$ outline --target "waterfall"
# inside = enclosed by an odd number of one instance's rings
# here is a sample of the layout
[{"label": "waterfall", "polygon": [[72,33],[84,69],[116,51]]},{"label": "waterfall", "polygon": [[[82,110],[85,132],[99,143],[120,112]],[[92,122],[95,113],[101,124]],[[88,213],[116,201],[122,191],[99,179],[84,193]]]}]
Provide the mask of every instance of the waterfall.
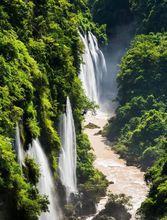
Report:
[{"label": "waterfall", "polygon": [[47,158],[38,140],[33,140],[32,145],[29,150],[28,153],[36,162],[40,167],[40,171],[41,175],[39,180],[38,187],[40,194],[45,195],[47,195],[50,203],[48,209],[49,207],[49,212],[45,213],[42,213],[42,214],[39,219],[40,220],[60,220],[62,219],[62,215],[61,210],[59,206],[57,195],[55,189],[55,187],[52,175]]},{"label": "waterfall", "polygon": [[99,49],[96,37],[90,32],[89,32],[83,36],[79,33],[84,46],[83,62],[81,65],[80,69],[79,78],[81,79],[85,93],[90,100],[100,105],[100,102],[102,94],[102,81],[104,76],[107,72],[107,69],[105,59],[103,54],[101,50]]},{"label": "waterfall", "polygon": [[15,144],[15,148],[17,156],[18,163],[19,163],[21,167],[23,165],[24,157],[24,152],[20,137],[20,133],[18,123],[16,126]]},{"label": "waterfall", "polygon": [[96,82],[95,71],[93,62],[90,51],[87,36],[85,35],[84,37],[80,34],[81,39],[84,45],[83,63],[82,63],[80,68],[80,72],[79,76],[82,82],[85,93],[90,100],[95,102],[98,103],[97,87]]},{"label": "waterfall", "polygon": [[60,122],[60,133],[62,145],[62,148],[60,153],[59,162],[60,178],[63,185],[65,185],[67,202],[69,201],[71,193],[77,193],[77,187],[76,168],[77,153],[76,150],[76,140],[75,127],[72,112],[70,101],[68,97],[67,96],[66,107],[66,113],[62,115]]}]

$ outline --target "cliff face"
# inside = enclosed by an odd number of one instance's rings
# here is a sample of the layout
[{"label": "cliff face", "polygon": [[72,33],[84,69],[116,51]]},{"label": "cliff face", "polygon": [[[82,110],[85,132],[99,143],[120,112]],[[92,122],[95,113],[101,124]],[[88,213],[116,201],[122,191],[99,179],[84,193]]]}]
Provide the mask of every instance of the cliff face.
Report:
[{"label": "cliff face", "polygon": [[[78,32],[78,28],[85,31],[90,30],[101,33],[92,21],[89,9],[86,2],[78,1],[77,3],[65,1],[11,1],[1,1],[0,12],[0,25],[1,29],[0,34],[0,86],[0,181],[1,195],[5,193],[5,206],[7,211],[12,219],[37,219],[41,212],[47,210],[47,199],[39,194],[37,187],[37,180],[39,176],[39,169],[37,165],[28,159],[24,162],[24,166],[20,169],[14,149],[15,142],[16,126],[18,123],[21,143],[24,151],[26,152],[33,139],[39,138],[46,153],[49,159],[52,170],[56,180],[58,175],[57,171],[59,151],[61,147],[58,132],[59,117],[65,110],[66,97],[69,96],[71,100],[77,135],[78,147],[81,150],[86,141],[89,149],[89,143],[86,138],[82,134],[81,123],[83,119],[83,113],[88,109],[94,107],[85,96],[78,76],[83,48]],[[82,183],[84,184],[89,181],[90,185],[95,183],[96,170],[92,166],[93,161],[92,156],[86,150],[84,154],[79,150],[78,155],[80,159],[79,166],[84,168],[86,164],[81,165],[84,158],[90,158],[89,168],[90,172],[94,173],[94,178],[90,180],[90,176],[84,173],[84,169],[80,170],[80,175],[82,175]]]}]

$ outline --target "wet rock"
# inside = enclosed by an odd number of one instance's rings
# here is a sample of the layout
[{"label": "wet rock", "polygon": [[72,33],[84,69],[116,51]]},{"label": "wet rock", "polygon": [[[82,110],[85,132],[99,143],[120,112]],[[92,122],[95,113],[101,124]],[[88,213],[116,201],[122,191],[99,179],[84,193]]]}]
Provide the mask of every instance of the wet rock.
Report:
[{"label": "wet rock", "polygon": [[8,204],[7,194],[0,194],[0,220],[7,220],[11,219],[10,212],[10,206]]},{"label": "wet rock", "polygon": [[102,134],[102,130],[99,130],[98,132],[93,135],[101,135]]},{"label": "wet rock", "polygon": [[79,194],[81,195],[80,200],[76,208],[77,216],[84,216],[92,214],[95,214],[96,212],[96,205],[94,199],[93,200],[92,195],[86,192]]},{"label": "wet rock", "polygon": [[85,126],[85,128],[92,129],[94,129],[101,128],[95,124],[90,122],[90,123]]},{"label": "wet rock", "polygon": [[128,198],[124,197],[126,196],[122,194],[120,196],[118,195],[112,195],[111,193],[109,200],[106,205],[104,209],[96,216],[92,219],[95,220],[114,220],[129,220],[131,219],[131,215],[128,211],[125,205],[128,205]]},{"label": "wet rock", "polygon": [[110,181],[109,184],[114,184],[114,182],[112,181]]},{"label": "wet rock", "polygon": [[108,215],[104,215],[102,216],[98,216],[92,219],[95,220],[117,220],[115,218],[107,216]]}]

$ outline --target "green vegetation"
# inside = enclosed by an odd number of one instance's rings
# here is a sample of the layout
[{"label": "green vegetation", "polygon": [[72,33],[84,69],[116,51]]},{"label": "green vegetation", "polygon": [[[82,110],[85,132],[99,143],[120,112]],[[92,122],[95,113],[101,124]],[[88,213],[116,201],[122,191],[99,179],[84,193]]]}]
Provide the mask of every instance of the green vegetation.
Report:
[{"label": "green vegetation", "polygon": [[[167,93],[166,88],[167,80],[165,76],[167,65],[167,35],[158,33],[157,34],[141,35],[136,36],[121,63],[121,68],[117,78],[119,87],[118,97],[120,104],[116,112],[116,117],[111,119],[109,125],[106,129],[107,135],[111,141],[115,142],[115,150],[120,153],[122,157],[126,158],[129,164],[140,164],[145,169],[155,164],[148,173],[150,173],[150,181],[151,187],[148,199],[143,203],[142,208],[146,219],[153,219],[152,216],[153,210],[155,210],[155,219],[160,216],[163,216],[166,212],[166,210],[162,208],[166,203],[165,201],[167,189],[166,184],[166,177],[162,178],[163,174],[159,170],[159,176],[155,177],[156,173],[151,171],[158,170],[158,168],[155,162],[161,158],[160,161],[164,163],[164,156],[167,153],[166,146],[167,120],[166,107]],[[158,194],[161,193],[161,185],[163,188],[164,198],[158,198]],[[161,211],[157,211],[160,207]]]},{"label": "green vegetation", "polygon": [[0,188],[1,198],[3,198],[3,202],[5,202],[5,206],[6,210],[9,214],[10,219],[23,219],[38,220],[37,216],[41,213],[41,210],[46,211],[47,211],[47,206],[48,200],[44,197],[39,195],[38,191],[34,184],[30,183],[27,183],[27,179],[23,177],[21,171],[20,167],[16,161],[16,159],[13,151],[12,148],[11,140],[1,135],[0,136]]},{"label": "green vegetation", "polygon": [[108,33],[113,33],[115,28],[116,27],[120,25],[124,25],[128,24],[134,20],[135,20],[136,25],[136,29],[138,33],[161,32],[166,32],[167,30],[167,21],[166,23],[167,17],[166,12],[167,8],[167,4],[166,0],[158,0],[160,1],[153,0],[149,0],[145,1],[141,0],[123,0],[125,1],[119,0],[89,0],[89,4],[91,9],[94,21],[95,21],[100,24],[106,24]]},{"label": "green vegetation", "polygon": [[148,197],[142,205],[140,211],[143,219],[151,220],[164,219],[167,215],[166,204],[167,196],[167,183],[166,162],[167,154],[166,147],[167,141],[166,137],[167,131],[167,91],[166,87],[167,83],[166,73],[167,65],[167,43],[166,24],[165,20],[167,3],[165,0],[156,1],[130,0],[131,8],[135,18],[137,32],[145,34],[136,35],[121,62],[120,69],[117,79],[119,92],[117,98],[120,104],[116,111],[116,116],[110,119],[108,126],[105,129],[105,133],[110,140],[115,143],[115,149],[121,156],[127,160],[128,164],[133,164],[140,165],[146,172],[145,178],[150,187],[150,189]]},{"label": "green vegetation", "polygon": [[[75,1],[59,0],[39,1],[33,0],[29,1],[17,0],[12,1],[2,0],[0,6],[0,114],[0,153],[0,176],[1,194],[4,198],[4,205],[7,205],[12,218],[16,219],[37,219],[41,212],[47,210],[47,199],[39,195],[36,185],[40,176],[38,168],[34,161],[28,158],[25,159],[25,166],[22,173],[16,161],[15,152],[11,149],[14,144],[15,128],[18,122],[21,135],[21,138],[25,151],[34,138],[39,138],[50,161],[53,172],[57,179],[57,160],[60,148],[60,140],[57,132],[60,114],[65,110],[66,97],[69,96],[72,104],[78,140],[79,151],[78,154],[79,159],[78,165],[80,172],[78,176],[83,185],[89,183],[91,188],[95,183],[105,182],[103,176],[93,168],[93,156],[87,152],[83,153],[81,150],[85,145],[85,139],[82,133],[82,128],[81,124],[84,117],[83,114],[88,109],[93,109],[94,105],[88,101],[84,94],[78,75],[81,61],[81,55],[83,51],[83,46],[80,41],[78,30],[85,31],[92,30],[102,42],[106,39],[103,33],[105,26],[98,26],[93,23],[90,11],[88,7],[87,1]],[[90,150],[89,142],[86,141],[87,146]],[[107,184],[103,184],[102,192]],[[83,161],[87,160],[88,164]]]},{"label": "green vegetation", "polygon": [[[167,215],[167,168],[167,161],[166,152],[154,165],[154,166],[149,169],[145,176],[146,182],[151,183],[151,185],[149,195],[148,197],[142,205],[141,210],[142,213],[144,213],[145,219],[150,219],[155,220],[160,218],[161,219],[166,219]],[[150,215],[151,212],[151,217]]]},{"label": "green vegetation", "polygon": [[110,32],[113,33],[115,28],[120,25],[124,25],[127,24],[132,21],[132,18],[133,16],[130,9],[130,5],[129,0],[123,0],[125,1],[119,0],[89,0],[89,5],[90,5],[94,21],[100,24],[106,24],[107,28],[107,33],[109,34]]},{"label": "green vegetation", "polygon": [[142,33],[157,32],[166,32],[167,30],[167,21],[166,23],[167,17],[166,11],[167,9],[167,1],[165,0],[158,0],[160,1],[152,0],[146,0],[148,1],[140,0],[129,0],[130,2],[132,13],[135,15],[137,23],[136,27],[138,32]]},{"label": "green vegetation", "polygon": [[[166,88],[167,82],[166,72],[167,66],[167,44],[166,23],[167,17],[166,13],[167,5],[166,0],[153,1],[135,0],[126,1],[90,0],[49,0],[31,1],[15,0],[11,1],[2,0],[0,6],[0,132],[0,195],[2,203],[6,210],[10,214],[9,219],[36,220],[42,211],[47,211],[48,199],[44,196],[40,196],[36,186],[40,175],[38,167],[33,160],[26,158],[24,162],[26,166],[21,170],[17,162],[13,148],[16,124],[19,125],[22,143],[25,151],[34,138],[39,138],[49,159],[53,171],[57,179],[57,160],[60,147],[60,140],[57,132],[60,114],[65,110],[66,97],[69,96],[72,104],[77,136],[78,165],[77,169],[78,181],[81,188],[96,197],[103,194],[107,186],[107,182],[102,174],[93,168],[94,157],[90,150],[90,144],[87,138],[82,132],[82,122],[86,111],[95,107],[85,96],[78,76],[83,48],[79,38],[78,29],[82,32],[90,30],[97,35],[98,39],[102,42],[106,41],[104,33],[107,24],[107,31],[112,31],[116,26],[129,23],[134,16],[137,32],[142,34],[136,36],[122,61],[118,77],[119,91],[118,98],[120,105],[116,112],[116,116],[110,120],[109,126],[105,129],[109,139],[115,142],[115,148],[130,164],[140,164],[145,170],[149,167],[145,177],[150,186],[150,191],[148,197],[141,207],[143,218],[148,220],[165,219],[167,214],[167,165],[166,137],[167,127],[167,92]],[[89,8],[92,10],[93,20]]]},{"label": "green vegetation", "polygon": [[77,140],[78,144],[77,148],[78,160],[78,166],[77,172],[79,181],[79,185],[80,183],[82,189],[90,191],[92,195],[94,198],[95,199],[101,195],[104,195],[108,182],[105,178],[106,177],[99,172],[99,171],[94,169],[93,167],[94,155],[90,152],[91,150],[90,144],[88,139],[87,135],[83,134],[79,135]]},{"label": "green vegetation", "polygon": [[100,198],[106,194],[106,189],[108,185],[108,182],[103,174],[97,170],[93,168],[94,156],[91,150],[90,144],[88,138],[86,134],[79,134],[77,138],[77,144],[78,142],[77,148],[77,152],[78,156],[77,161],[77,168],[78,184],[79,188],[82,193],[81,202],[82,200],[82,210],[79,209],[79,213],[80,215],[91,214],[96,212],[95,204],[99,202]]},{"label": "green vegetation", "polygon": [[167,35],[163,34],[158,34],[154,35],[150,34],[151,35],[140,35],[136,37],[126,55],[122,60],[120,72],[118,76],[120,106],[117,110],[117,117],[112,120],[108,135],[113,140],[117,139],[118,143],[116,148],[127,158],[140,160],[145,165],[150,162],[151,164],[161,154],[163,154],[163,147],[161,143],[164,139],[167,130],[166,123],[167,118],[165,101],[166,103],[166,83],[167,83],[164,72],[166,68],[166,62],[165,60],[167,56],[165,46],[167,46]]}]

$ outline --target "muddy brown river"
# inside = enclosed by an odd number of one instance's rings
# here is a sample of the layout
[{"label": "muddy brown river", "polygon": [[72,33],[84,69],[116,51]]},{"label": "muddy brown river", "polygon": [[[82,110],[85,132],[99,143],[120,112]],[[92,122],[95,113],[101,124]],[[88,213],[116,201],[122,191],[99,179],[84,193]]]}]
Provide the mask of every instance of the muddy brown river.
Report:
[{"label": "muddy brown river", "polygon": [[[120,194],[122,193],[126,195],[131,197],[130,201],[132,205],[132,209],[129,211],[133,217],[130,219],[135,220],[135,215],[137,210],[146,197],[148,190],[144,180],[144,173],[140,171],[140,169],[136,167],[132,166],[127,166],[125,161],[119,158],[119,155],[115,153],[112,149],[112,147],[107,144],[107,139],[97,134],[104,126],[107,122],[107,115],[99,113],[95,116],[88,114],[85,120],[85,125],[92,123],[100,127],[101,128],[90,129],[86,127],[85,132],[88,136],[94,153],[96,157],[94,164],[94,166],[104,174],[109,182],[113,182],[108,187],[106,197],[102,198],[97,206],[97,214],[104,208],[106,203],[108,199],[107,194],[110,190],[114,194]],[[90,220],[95,216],[91,216],[86,219]]]}]

